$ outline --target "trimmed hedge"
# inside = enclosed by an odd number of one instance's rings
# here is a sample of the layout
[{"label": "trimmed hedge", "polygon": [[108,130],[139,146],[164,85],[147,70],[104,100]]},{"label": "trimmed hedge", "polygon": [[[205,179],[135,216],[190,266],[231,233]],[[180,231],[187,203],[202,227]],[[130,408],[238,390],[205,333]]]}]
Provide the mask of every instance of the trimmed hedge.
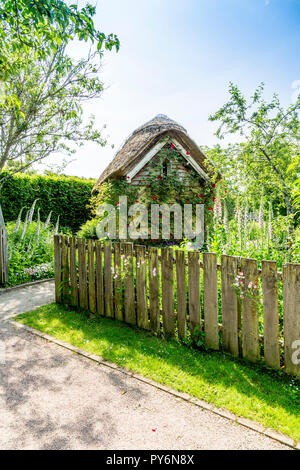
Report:
[{"label": "trimmed hedge", "polygon": [[[60,226],[69,227],[74,233],[78,230],[80,226],[90,218],[90,211],[87,207],[95,181],[91,179],[82,179],[77,177],[36,175],[32,176],[25,174],[17,174],[6,179],[0,191],[1,202],[4,218],[6,222],[16,220],[21,209],[24,206],[29,209],[34,200],[38,198],[37,207],[40,208],[41,220],[45,220],[52,209],[51,221],[55,223],[59,214],[60,216]],[[0,175],[0,179],[8,174],[4,172]]]}]

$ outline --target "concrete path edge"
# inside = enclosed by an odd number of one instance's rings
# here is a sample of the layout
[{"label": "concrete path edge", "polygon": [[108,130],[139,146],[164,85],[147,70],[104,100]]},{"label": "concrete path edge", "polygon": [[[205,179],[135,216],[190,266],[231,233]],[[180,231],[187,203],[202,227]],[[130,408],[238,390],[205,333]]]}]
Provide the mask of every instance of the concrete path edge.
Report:
[{"label": "concrete path edge", "polygon": [[105,360],[100,356],[89,353],[68,343],[64,342],[33,328],[18,322],[10,320],[10,324],[17,329],[22,329],[55,344],[87,358],[109,368],[116,370],[141,382],[181,399],[205,410],[211,412],[228,420],[232,421],[281,443],[295,450],[300,450],[300,442],[296,442],[290,437],[284,434],[270,428],[266,428],[262,425],[254,421],[236,415],[225,409],[218,408],[213,405],[182,392],[177,391],[170,388],[145,377],[120,367],[113,363]]}]

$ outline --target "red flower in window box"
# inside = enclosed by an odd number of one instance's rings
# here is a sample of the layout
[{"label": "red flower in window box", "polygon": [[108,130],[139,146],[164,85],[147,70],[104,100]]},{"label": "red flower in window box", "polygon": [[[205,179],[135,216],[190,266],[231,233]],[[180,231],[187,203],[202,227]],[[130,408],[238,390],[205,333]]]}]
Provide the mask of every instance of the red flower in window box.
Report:
[{"label": "red flower in window box", "polygon": [[174,149],[175,148],[174,144],[171,144],[170,149]]},{"label": "red flower in window box", "polygon": [[152,199],[153,200],[157,200],[157,198],[153,196]]},{"label": "red flower in window box", "polygon": [[187,156],[190,156],[190,152],[188,150],[186,153]]},{"label": "red flower in window box", "polygon": [[217,201],[216,200],[216,197],[213,197],[213,202]]},{"label": "red flower in window box", "polygon": [[199,196],[204,199],[205,197],[206,196],[202,194],[202,195]]},{"label": "red flower in window box", "polygon": [[187,204],[191,202],[187,200],[185,201]]},{"label": "red flower in window box", "polygon": [[135,203],[139,203],[138,199],[137,201],[136,199]]},{"label": "red flower in window box", "polygon": [[213,211],[215,210],[211,207],[209,207],[208,210]]},{"label": "red flower in window box", "polygon": [[216,186],[215,182],[213,185],[212,183],[212,187],[215,188]]},{"label": "red flower in window box", "polygon": [[162,178],[161,174],[160,176],[159,174],[158,179],[161,180]]}]

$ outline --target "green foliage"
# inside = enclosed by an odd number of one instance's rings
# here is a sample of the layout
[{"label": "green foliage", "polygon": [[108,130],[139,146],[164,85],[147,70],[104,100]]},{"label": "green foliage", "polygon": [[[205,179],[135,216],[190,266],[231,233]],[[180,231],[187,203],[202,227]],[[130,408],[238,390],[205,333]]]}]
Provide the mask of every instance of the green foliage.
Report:
[{"label": "green foliage", "polygon": [[106,35],[102,32],[97,30],[93,20],[96,10],[94,6],[87,4],[81,8],[74,4],[68,4],[62,0],[0,0],[0,18],[1,22],[0,31],[0,62],[1,78],[6,78],[17,63],[6,56],[5,49],[9,48],[13,52],[19,51],[26,56],[28,50],[32,50],[37,58],[43,58],[55,53],[62,43],[66,43],[75,39],[83,41],[89,41],[96,44],[96,48],[100,52],[104,44],[105,50],[119,49],[119,41],[117,36],[113,34]]},{"label": "green foliage", "polygon": [[[97,194],[92,197],[91,202],[91,208],[93,216],[97,215],[97,207],[103,204],[110,204],[118,209],[119,196],[128,196],[128,206],[136,203],[140,203],[147,206],[150,224],[151,204],[170,204],[178,203],[183,207],[184,204],[193,204],[193,208],[197,204],[205,204],[205,215],[206,223],[209,224],[212,218],[214,202],[218,196],[220,198],[224,196],[227,191],[224,183],[217,174],[212,179],[211,184],[204,183],[202,178],[184,161],[182,155],[168,141],[166,144],[151,161],[147,168],[147,173],[144,178],[138,186],[127,182],[125,178],[113,178],[101,184],[97,189]],[[97,238],[96,229],[98,220],[97,216],[93,221],[89,221],[81,227],[79,235],[88,238]],[[154,240],[144,241],[139,240],[139,243],[152,244],[162,243],[158,240]],[[173,231],[174,221],[171,219],[171,239]],[[117,227],[118,225],[118,211],[117,213]],[[183,179],[182,174],[185,175]]]},{"label": "green foliage", "polygon": [[219,163],[224,176],[228,178],[234,188],[244,189],[249,197],[257,200],[262,194],[270,195],[278,207],[283,208],[283,215],[293,213],[292,196],[295,181],[299,172],[299,120],[300,96],[295,104],[291,105],[285,110],[281,105],[278,97],[275,93],[270,102],[266,102],[263,97],[264,85],[260,85],[248,102],[238,87],[231,83],[229,89],[230,97],[227,103],[217,111],[214,115],[210,116],[210,120],[220,122],[216,135],[221,138],[228,134],[238,134],[243,141],[241,144],[231,145],[224,150],[217,146],[210,153],[210,158]]},{"label": "green foliage", "polygon": [[15,232],[15,228],[16,224],[11,222],[7,225],[8,237],[9,280],[8,285],[15,285],[39,279],[53,277],[54,271],[53,258],[54,254],[53,241],[53,231],[52,227],[46,228],[44,223],[33,222],[29,223],[26,220],[20,224],[19,229]]},{"label": "green foliage", "polygon": [[[219,257],[223,254],[257,259],[259,263],[264,259],[276,261],[280,269],[285,262],[292,262],[296,263],[300,262],[300,229],[291,230],[293,218],[292,216],[281,216],[279,213],[274,216],[272,206],[268,205],[265,208],[264,205],[254,206],[250,209],[246,201],[242,206],[238,201],[234,216],[225,223],[224,218],[224,214],[218,217],[216,209],[215,214],[214,222],[209,228],[208,250],[217,253]],[[224,208],[225,201],[221,210]]]},{"label": "green foliage", "polygon": [[67,44],[63,44],[53,56],[48,56],[44,59],[37,59],[31,48],[27,54],[13,53],[8,49],[7,56],[18,63],[2,84],[3,98],[0,97],[0,173],[4,168],[13,171],[22,171],[29,168],[35,163],[39,163],[55,152],[69,156],[73,155],[79,147],[91,141],[102,147],[107,143],[102,137],[102,131],[96,127],[93,116],[84,120],[83,103],[91,99],[99,98],[102,92],[103,87],[99,77],[100,63],[96,53],[90,53],[87,57],[77,60],[70,58],[66,53]]},{"label": "green foliage", "polygon": [[60,224],[65,227],[69,227],[73,232],[77,231],[81,224],[89,218],[90,212],[87,207],[95,181],[91,180],[81,179],[76,177],[56,176],[45,176],[37,175],[31,176],[23,174],[18,174],[11,176],[2,172],[2,178],[5,178],[0,193],[2,207],[5,220],[10,221],[16,220],[22,207],[25,207],[24,211],[30,208],[33,201],[38,198],[38,203],[41,219],[45,221],[52,210],[51,220],[54,224],[60,215]]},{"label": "green foliage", "polygon": [[9,279],[7,285],[11,286],[36,280],[53,277],[54,273],[54,250],[53,235],[62,232],[67,235],[71,234],[68,230],[59,228],[59,216],[55,226],[51,223],[51,217],[52,213],[49,214],[45,222],[41,221],[40,210],[37,206],[38,199],[37,198],[26,212],[25,218],[21,216],[24,214],[24,206],[20,211],[17,221],[8,223],[6,228],[8,236],[8,249]]}]

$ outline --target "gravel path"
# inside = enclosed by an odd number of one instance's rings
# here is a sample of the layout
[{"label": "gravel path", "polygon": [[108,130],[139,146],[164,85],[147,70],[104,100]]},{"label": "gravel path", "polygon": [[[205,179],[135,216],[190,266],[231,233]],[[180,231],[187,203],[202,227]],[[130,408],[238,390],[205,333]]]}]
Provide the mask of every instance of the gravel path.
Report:
[{"label": "gravel path", "polygon": [[6,350],[6,363],[0,365],[0,449],[192,449],[289,449],[283,445],[269,438],[170,395],[149,385],[140,382],[117,371],[95,363],[23,330],[16,330],[9,322],[2,320],[13,314],[28,310],[53,300],[53,283],[44,283],[0,295],[0,339],[4,342]]}]

